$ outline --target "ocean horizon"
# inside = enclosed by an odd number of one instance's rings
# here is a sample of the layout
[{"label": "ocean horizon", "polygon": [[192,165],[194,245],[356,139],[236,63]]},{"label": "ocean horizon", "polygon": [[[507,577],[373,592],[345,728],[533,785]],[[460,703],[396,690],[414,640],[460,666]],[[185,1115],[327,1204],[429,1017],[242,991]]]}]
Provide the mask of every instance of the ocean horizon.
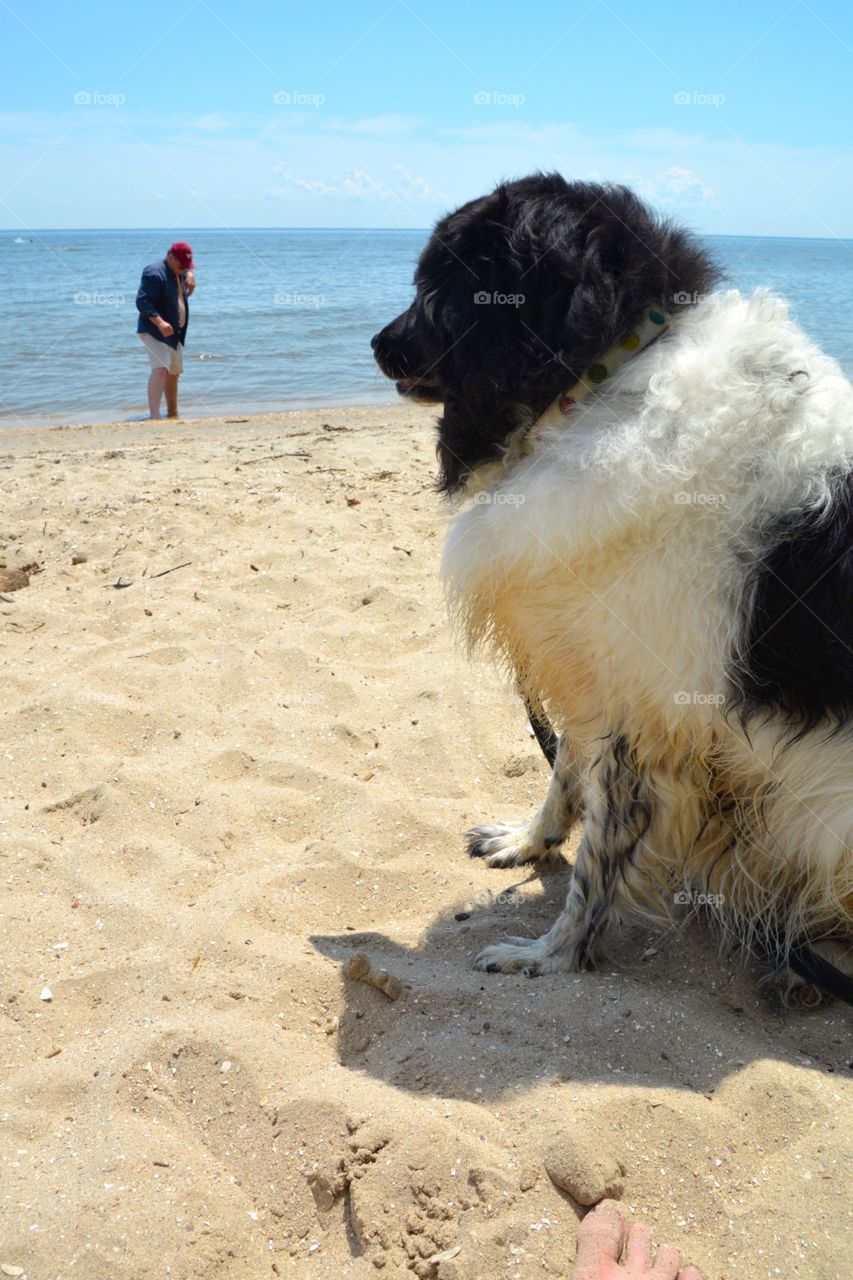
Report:
[{"label": "ocean horizon", "polygon": [[[180,404],[182,417],[203,417],[365,404],[387,405],[398,400],[394,387],[381,375],[372,358],[369,337],[411,301],[413,270],[429,231],[344,228],[194,228],[179,233],[193,245],[198,287],[192,302]],[[163,256],[177,232],[155,228],[0,230],[0,265],[15,326],[6,326],[0,344],[0,428],[86,422],[136,421],[146,418],[147,357],[136,333],[135,296],[143,266]],[[725,284],[747,293],[764,284],[788,299],[797,321],[853,378],[853,240],[794,237],[731,236],[700,236],[725,272]]]}]

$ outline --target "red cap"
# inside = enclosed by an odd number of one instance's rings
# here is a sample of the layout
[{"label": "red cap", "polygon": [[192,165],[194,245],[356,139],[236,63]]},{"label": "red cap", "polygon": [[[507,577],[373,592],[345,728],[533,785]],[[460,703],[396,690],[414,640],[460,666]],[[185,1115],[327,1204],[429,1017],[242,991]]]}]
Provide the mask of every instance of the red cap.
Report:
[{"label": "red cap", "polygon": [[190,245],[185,242],[175,242],[170,247],[169,251],[178,261],[183,271],[195,269],[195,265],[192,259],[192,250]]}]

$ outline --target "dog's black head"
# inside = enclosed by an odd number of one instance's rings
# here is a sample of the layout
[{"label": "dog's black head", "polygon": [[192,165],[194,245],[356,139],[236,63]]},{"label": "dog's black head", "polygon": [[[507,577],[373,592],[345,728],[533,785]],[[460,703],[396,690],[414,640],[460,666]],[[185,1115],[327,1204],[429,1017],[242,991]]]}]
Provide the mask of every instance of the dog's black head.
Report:
[{"label": "dog's black head", "polygon": [[451,493],[478,465],[499,458],[508,438],[519,428],[528,426],[597,359],[631,330],[649,305],[672,311],[707,292],[719,275],[706,253],[690,235],[658,217],[626,187],[566,181],[558,174],[539,175],[500,185],[490,194],[463,206],[439,222],[421,256],[415,276],[416,295],[412,305],[371,340],[382,372],[394,379],[401,394],[445,404],[439,427],[440,488]]}]

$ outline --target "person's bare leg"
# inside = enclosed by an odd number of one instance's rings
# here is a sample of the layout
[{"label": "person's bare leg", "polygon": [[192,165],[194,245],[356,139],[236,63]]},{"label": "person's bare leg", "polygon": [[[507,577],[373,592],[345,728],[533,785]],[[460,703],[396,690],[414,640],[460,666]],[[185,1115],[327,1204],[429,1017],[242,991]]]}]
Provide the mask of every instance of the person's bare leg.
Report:
[{"label": "person's bare leg", "polygon": [[670,1245],[659,1246],[652,1261],[651,1230],[644,1223],[633,1223],[626,1233],[624,1220],[619,1210],[612,1204],[603,1204],[584,1217],[578,1229],[576,1263],[571,1280],[704,1280],[702,1275],[693,1265],[681,1269],[679,1251]]},{"label": "person's bare leg", "polygon": [[166,372],[165,377],[165,389],[167,416],[174,418],[178,417],[178,385],[179,375]]},{"label": "person's bare leg", "polygon": [[148,402],[150,418],[155,419],[160,418],[160,406],[166,383],[166,369],[158,368],[151,371],[148,382]]}]

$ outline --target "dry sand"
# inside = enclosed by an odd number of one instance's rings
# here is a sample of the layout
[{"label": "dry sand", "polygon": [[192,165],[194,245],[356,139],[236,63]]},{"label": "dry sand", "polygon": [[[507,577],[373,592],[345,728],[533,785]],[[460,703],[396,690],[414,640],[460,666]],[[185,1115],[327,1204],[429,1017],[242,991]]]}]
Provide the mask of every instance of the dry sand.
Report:
[{"label": "dry sand", "polygon": [[[0,959],[2,1114],[0,1264],[38,1280],[162,1277],[233,1280],[280,1276],[531,1280],[570,1274],[580,1207],[544,1171],[548,1150],[593,1154],[624,1170],[621,1204],[704,1269],[708,1280],[850,1277],[853,1152],[850,1011],[838,1005],[776,1017],[758,994],[755,971],[724,957],[698,924],[664,937],[638,931],[602,973],[536,979],[479,975],[470,967],[473,950],[504,932],[541,932],[553,919],[567,880],[493,871],[465,857],[460,833],[477,820],[523,816],[542,796],[548,777],[515,699],[490,671],[470,665],[450,636],[436,573],[446,516],[431,491],[431,414],[405,407],[290,414],[244,420],[4,432],[0,446],[0,562],[43,566],[28,587],[1,601],[3,658],[0,841],[6,912]],[[399,1001],[341,973],[356,950],[406,984]]]}]

